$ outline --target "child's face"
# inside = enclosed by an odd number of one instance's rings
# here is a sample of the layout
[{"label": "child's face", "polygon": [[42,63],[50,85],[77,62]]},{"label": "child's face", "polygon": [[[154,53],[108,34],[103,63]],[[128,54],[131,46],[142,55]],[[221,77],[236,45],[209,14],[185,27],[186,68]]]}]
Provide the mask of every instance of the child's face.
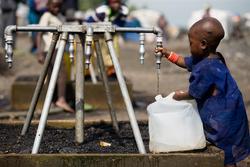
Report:
[{"label": "child's face", "polygon": [[116,12],[119,11],[121,4],[120,0],[109,0],[108,2],[111,9]]},{"label": "child's face", "polygon": [[192,56],[199,57],[203,56],[204,52],[204,50],[202,48],[202,44],[197,34],[197,32],[191,29],[188,34],[190,46],[190,51],[192,55]]},{"label": "child's face", "polygon": [[62,3],[62,1],[60,0],[52,0],[48,5],[48,10],[54,15],[58,15],[61,9]]}]

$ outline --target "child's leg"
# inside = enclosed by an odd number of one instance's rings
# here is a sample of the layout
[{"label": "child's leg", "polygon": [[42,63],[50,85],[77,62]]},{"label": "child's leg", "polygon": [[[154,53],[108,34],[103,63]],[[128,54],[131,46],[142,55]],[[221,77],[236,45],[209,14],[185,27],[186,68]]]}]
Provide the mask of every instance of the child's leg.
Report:
[{"label": "child's leg", "polygon": [[69,105],[66,101],[66,97],[65,99],[66,93],[65,94],[66,90],[66,78],[65,65],[63,61],[62,61],[57,82],[58,86],[58,98],[55,104],[59,107],[63,109],[68,112],[74,112],[74,111]]}]

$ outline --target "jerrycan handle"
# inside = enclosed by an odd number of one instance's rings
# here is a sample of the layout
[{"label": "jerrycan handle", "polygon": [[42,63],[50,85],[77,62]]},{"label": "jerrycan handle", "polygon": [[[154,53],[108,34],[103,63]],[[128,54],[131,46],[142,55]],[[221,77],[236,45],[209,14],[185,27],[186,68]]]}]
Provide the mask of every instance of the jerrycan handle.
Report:
[{"label": "jerrycan handle", "polygon": [[155,100],[158,101],[162,99],[163,98],[162,95],[158,94],[160,95],[155,96]]}]

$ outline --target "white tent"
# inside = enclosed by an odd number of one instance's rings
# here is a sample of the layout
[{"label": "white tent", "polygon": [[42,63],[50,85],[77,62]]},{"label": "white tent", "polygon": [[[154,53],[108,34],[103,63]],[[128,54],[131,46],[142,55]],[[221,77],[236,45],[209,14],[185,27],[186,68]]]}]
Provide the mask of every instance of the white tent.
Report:
[{"label": "white tent", "polygon": [[[223,27],[225,32],[225,36],[224,39],[228,39],[232,33],[233,31],[233,23],[231,18],[233,17],[232,13],[227,11],[215,9],[211,9],[210,12],[210,16],[215,18],[219,20],[221,23]],[[202,19],[203,13],[204,15],[204,10],[200,10],[192,12],[191,16],[188,22],[188,29],[197,21],[201,19]]]},{"label": "white tent", "polygon": [[[140,9],[138,10],[132,11],[130,14],[130,16],[134,17],[138,19],[142,27],[148,27],[146,28],[153,27],[158,27],[158,19],[160,18],[161,14],[160,12],[154,10],[146,9]],[[155,35],[153,34],[146,34],[146,41],[150,42],[154,42],[155,38]]]},{"label": "white tent", "polygon": [[250,28],[250,12],[246,13],[242,16],[246,19],[245,27],[246,26]]}]

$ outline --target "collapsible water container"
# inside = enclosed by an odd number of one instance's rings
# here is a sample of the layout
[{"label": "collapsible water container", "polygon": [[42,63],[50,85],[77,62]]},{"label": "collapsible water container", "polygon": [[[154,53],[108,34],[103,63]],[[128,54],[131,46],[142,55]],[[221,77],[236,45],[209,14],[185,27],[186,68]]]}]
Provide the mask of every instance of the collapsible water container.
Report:
[{"label": "collapsible water container", "polygon": [[174,92],[164,98],[160,94],[155,97],[156,101],[148,106],[147,109],[149,118],[148,120],[150,141],[149,146],[150,151],[155,153],[164,152],[182,151],[187,150],[201,149],[206,146],[206,142],[204,134],[202,122],[199,115],[196,105],[194,101],[178,101],[173,98]]}]

